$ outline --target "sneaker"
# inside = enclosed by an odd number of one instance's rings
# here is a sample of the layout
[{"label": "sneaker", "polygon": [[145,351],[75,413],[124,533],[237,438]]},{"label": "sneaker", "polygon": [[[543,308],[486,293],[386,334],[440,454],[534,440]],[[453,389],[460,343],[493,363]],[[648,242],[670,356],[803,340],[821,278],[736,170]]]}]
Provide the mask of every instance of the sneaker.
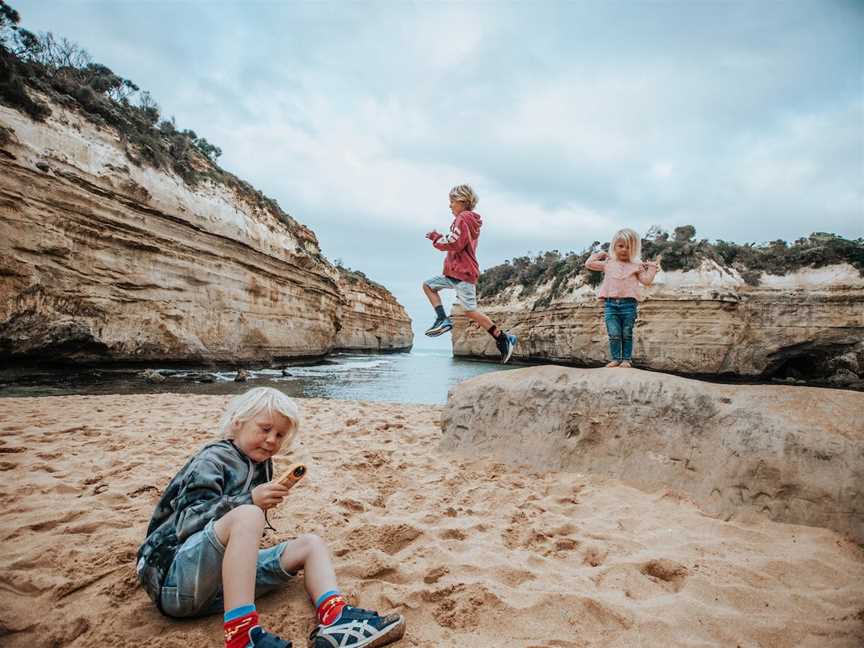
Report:
[{"label": "sneaker", "polygon": [[254,626],[249,632],[250,646],[257,648],[292,648],[292,642],[283,640],[277,636],[266,632],[259,626]]},{"label": "sneaker", "polygon": [[501,363],[507,363],[511,357],[514,348],[517,342],[517,337],[514,335],[506,333],[502,333],[496,340],[496,344],[501,356]]},{"label": "sneaker", "polygon": [[434,337],[439,336],[453,328],[452,320],[448,317],[436,319],[435,323],[425,332],[426,336]]},{"label": "sneaker", "polygon": [[403,637],[405,629],[405,620],[400,614],[393,614],[382,617],[376,612],[345,605],[338,620],[327,626],[320,625],[310,634],[308,648],[376,648],[395,642]]}]

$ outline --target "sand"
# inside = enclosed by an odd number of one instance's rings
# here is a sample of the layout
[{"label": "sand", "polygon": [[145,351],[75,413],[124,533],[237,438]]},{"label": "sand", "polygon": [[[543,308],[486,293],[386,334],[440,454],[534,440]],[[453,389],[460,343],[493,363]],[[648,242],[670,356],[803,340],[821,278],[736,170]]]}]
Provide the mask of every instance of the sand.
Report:
[{"label": "sand", "polygon": [[[265,546],[307,532],[318,533],[330,545],[341,585],[358,604],[383,611],[401,610],[409,624],[400,646],[431,648],[455,646],[540,648],[680,646],[850,647],[864,646],[864,549],[834,532],[818,528],[780,524],[761,519],[726,522],[710,518],[684,497],[668,490],[645,493],[612,480],[558,472],[539,474],[479,458],[443,454],[438,450],[440,407],[301,399],[304,412],[302,443],[278,465],[306,460],[311,472],[271,517],[279,533],[267,532]],[[221,618],[174,621],[161,616],[135,581],[134,559],[159,493],[192,452],[212,438],[227,397],[166,395],[0,399],[0,644],[11,648],[36,646],[189,647],[221,645]],[[302,647],[315,619],[300,578],[289,587],[258,601],[265,625]]]}]

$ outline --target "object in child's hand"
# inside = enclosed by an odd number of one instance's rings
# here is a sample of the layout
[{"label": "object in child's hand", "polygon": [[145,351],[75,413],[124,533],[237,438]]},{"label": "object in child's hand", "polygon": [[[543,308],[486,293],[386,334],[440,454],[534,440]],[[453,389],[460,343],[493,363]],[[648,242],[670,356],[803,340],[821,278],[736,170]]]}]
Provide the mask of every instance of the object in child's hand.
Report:
[{"label": "object in child's hand", "polygon": [[294,486],[301,478],[305,476],[307,470],[305,465],[300,463],[292,464],[287,471],[281,475],[274,481],[285,487],[290,488]]}]

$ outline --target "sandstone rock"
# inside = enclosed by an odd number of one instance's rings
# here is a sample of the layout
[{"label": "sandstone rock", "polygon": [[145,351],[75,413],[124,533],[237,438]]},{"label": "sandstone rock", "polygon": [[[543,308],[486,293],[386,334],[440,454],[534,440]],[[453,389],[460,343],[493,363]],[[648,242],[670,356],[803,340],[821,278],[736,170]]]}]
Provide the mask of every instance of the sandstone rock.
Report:
[{"label": "sandstone rock", "polygon": [[339,268],[338,287],[347,300],[341,312],[342,325],[336,337],[335,349],[348,351],[363,350],[394,351],[410,350],[413,343],[412,321],[403,307],[386,288],[368,280],[361,273]]},{"label": "sandstone rock", "polygon": [[848,369],[841,368],[827,380],[831,383],[840,386],[846,386],[854,384],[859,381],[859,376]]},{"label": "sandstone rock", "polygon": [[151,369],[147,369],[140,374],[143,379],[147,382],[153,384],[164,382],[166,379],[166,377],[156,370]]},{"label": "sandstone rock", "polygon": [[727,519],[755,512],[783,522],[827,527],[864,541],[864,394],[840,390],[778,385],[749,386],[713,384],[652,372],[616,369],[572,369],[552,365],[486,374],[451,388],[443,419],[443,449],[528,465],[538,470],[561,470],[608,475],[642,489],[683,492],[710,515]]},{"label": "sandstone rock", "polygon": [[[635,335],[634,362],[643,367],[684,374],[769,376],[795,366],[827,376],[832,372],[829,365],[833,358],[850,353],[849,362],[864,361],[864,279],[854,267],[845,264],[814,269],[809,268],[784,276],[763,275],[759,286],[749,286],[737,272],[706,260],[697,272],[660,272],[640,305]],[[530,295],[521,295],[521,286],[492,299],[481,300],[480,308],[500,325],[517,334],[520,342],[514,353],[514,359],[553,360],[584,366],[601,366],[609,358],[602,306],[594,289],[577,276],[552,299],[552,284],[543,286]],[[487,334],[469,326],[461,308],[454,307],[453,355],[494,357],[498,354]]]},{"label": "sandstone rock", "polygon": [[[337,344],[337,332],[344,329],[355,349],[410,348],[410,323],[375,322],[376,307],[383,313],[399,306],[386,290],[359,288],[347,296],[338,288],[339,272],[322,257],[314,233],[240,181],[227,184],[203,179],[194,189],[172,172],[132,163],[125,140],[113,129],[97,126],[60,105],[51,104],[52,114],[45,122],[35,122],[11,108],[0,106],[0,128],[5,135],[0,146],[0,360],[129,361],[262,361],[327,355]],[[353,334],[354,292],[361,296],[367,314],[361,328],[376,331],[372,337]],[[386,293],[388,300],[379,307],[374,300]]]}]

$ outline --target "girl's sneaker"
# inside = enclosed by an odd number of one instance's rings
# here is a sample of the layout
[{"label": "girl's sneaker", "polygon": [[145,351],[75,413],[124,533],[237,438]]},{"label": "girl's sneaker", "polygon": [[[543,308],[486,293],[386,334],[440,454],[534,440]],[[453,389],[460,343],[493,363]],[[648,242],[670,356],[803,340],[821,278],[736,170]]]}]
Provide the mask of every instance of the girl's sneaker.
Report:
[{"label": "girl's sneaker", "polygon": [[338,620],[327,626],[320,625],[310,634],[308,648],[378,648],[401,639],[405,630],[405,620],[401,615],[393,614],[382,617],[376,612],[345,605]]}]

